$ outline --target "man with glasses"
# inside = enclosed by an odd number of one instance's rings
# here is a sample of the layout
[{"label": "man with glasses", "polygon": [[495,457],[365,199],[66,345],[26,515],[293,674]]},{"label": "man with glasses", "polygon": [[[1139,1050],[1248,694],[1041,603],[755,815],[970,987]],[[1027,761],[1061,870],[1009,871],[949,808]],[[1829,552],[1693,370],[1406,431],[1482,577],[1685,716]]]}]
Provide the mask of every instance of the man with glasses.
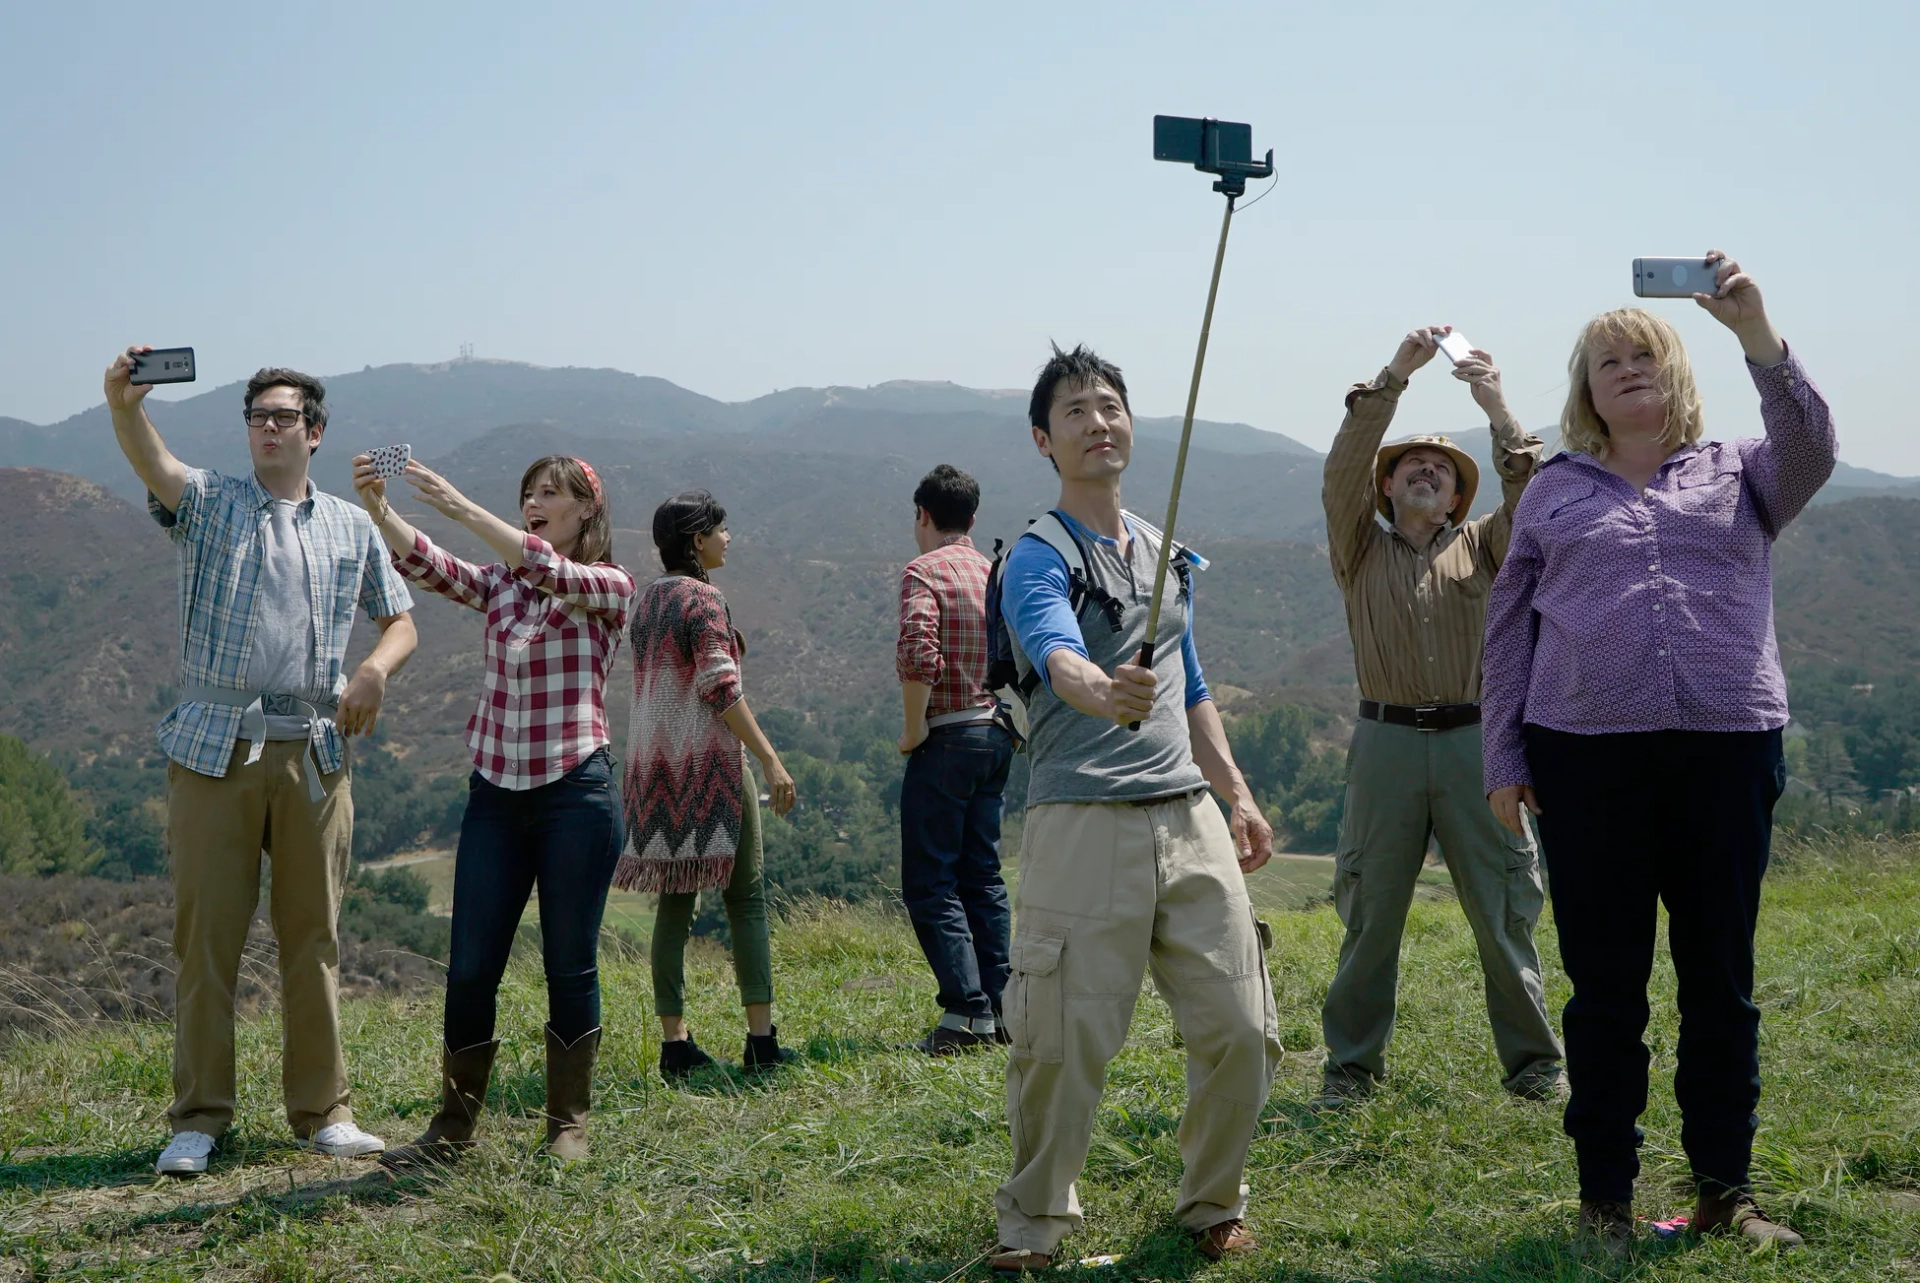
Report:
[{"label": "man with glasses", "polygon": [[[157,727],[169,761],[167,838],[175,892],[176,1014],[172,1139],[154,1166],[161,1174],[199,1174],[235,1111],[234,1000],[238,966],[259,896],[261,854],[272,860],[270,915],[279,950],[283,1009],[282,1099],[298,1144],[335,1156],[368,1158],[385,1145],[354,1125],[337,1019],[338,910],[350,859],[352,819],[346,735],[372,732],[388,678],[416,647],[410,599],[362,507],[314,490],[307,474],[328,420],[322,383],[292,369],[263,368],[248,382],[243,405],[253,472],[241,478],[187,467],[170,453],[141,404],[150,388],[130,383],[137,345],[120,354],[105,373],[105,396],[120,447],[149,493],[149,510],[180,550],[180,701]],[[357,604],[381,629],[374,651],[347,677],[344,657]]]}]

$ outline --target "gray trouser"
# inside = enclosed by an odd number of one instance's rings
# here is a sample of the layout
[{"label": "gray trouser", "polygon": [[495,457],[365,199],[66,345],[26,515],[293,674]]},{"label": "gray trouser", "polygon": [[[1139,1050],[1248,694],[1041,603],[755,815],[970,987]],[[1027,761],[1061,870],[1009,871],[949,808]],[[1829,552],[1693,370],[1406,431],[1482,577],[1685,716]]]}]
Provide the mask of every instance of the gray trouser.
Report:
[{"label": "gray trouser", "polygon": [[1344,1078],[1365,1086],[1385,1074],[1385,1056],[1395,1021],[1399,954],[1403,931],[1430,835],[1436,837],[1477,943],[1495,1046],[1510,1088],[1530,1069],[1560,1060],[1562,1051],[1547,1014],[1533,930],[1544,902],[1537,853],[1531,839],[1516,837],[1494,818],[1482,790],[1482,736],[1479,724],[1434,732],[1361,719],[1354,732],[1335,886],[1336,908],[1347,929],[1322,1016],[1329,1082]]}]

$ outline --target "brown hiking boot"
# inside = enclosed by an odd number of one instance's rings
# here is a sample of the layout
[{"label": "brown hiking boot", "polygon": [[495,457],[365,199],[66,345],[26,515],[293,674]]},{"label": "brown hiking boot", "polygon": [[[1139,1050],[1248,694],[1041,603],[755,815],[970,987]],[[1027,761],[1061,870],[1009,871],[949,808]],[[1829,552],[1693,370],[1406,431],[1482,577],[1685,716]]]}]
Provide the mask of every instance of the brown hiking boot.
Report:
[{"label": "brown hiking boot", "polygon": [[1309,1107],[1316,1112],[1331,1112],[1350,1108],[1366,1100],[1375,1091],[1376,1081],[1365,1073],[1351,1074],[1335,1069],[1324,1071],[1322,1092]]},{"label": "brown hiking boot", "polygon": [[1251,1252],[1258,1248],[1257,1240],[1242,1219],[1234,1218],[1192,1233],[1191,1237],[1197,1251],[1209,1261],[1219,1261],[1229,1256]]},{"label": "brown hiking boot", "polygon": [[1050,1255],[1025,1249],[1014,1249],[1001,1244],[987,1260],[988,1267],[995,1273],[1017,1277],[1021,1272],[1050,1270],[1052,1263]]},{"label": "brown hiking boot", "polygon": [[1783,1251],[1804,1246],[1804,1239],[1792,1229],[1774,1222],[1759,1208],[1750,1192],[1732,1191],[1721,1194],[1710,1194],[1703,1189],[1699,1192],[1690,1228],[1699,1233],[1736,1233],[1759,1244],[1771,1243]]},{"label": "brown hiking boot", "polygon": [[484,1101],[495,1055],[500,1042],[496,1039],[456,1051],[443,1048],[441,1072],[443,1101],[424,1133],[411,1143],[383,1153],[378,1161],[392,1172],[452,1163],[473,1143],[472,1138]]},{"label": "brown hiking boot", "polygon": [[1597,1252],[1617,1261],[1630,1260],[1635,1241],[1635,1222],[1629,1202],[1583,1200],[1580,1206],[1575,1246],[1587,1252]]},{"label": "brown hiking boot", "polygon": [[545,1028],[547,1149],[559,1162],[568,1163],[586,1157],[590,1151],[586,1122],[591,1109],[592,1075],[602,1031],[599,1026],[580,1036],[571,1045],[564,1043],[551,1027]]},{"label": "brown hiking boot", "polygon": [[1515,1097],[1531,1102],[1564,1105],[1570,1098],[1570,1087],[1563,1069],[1557,1062],[1529,1067],[1504,1084],[1506,1090]]}]

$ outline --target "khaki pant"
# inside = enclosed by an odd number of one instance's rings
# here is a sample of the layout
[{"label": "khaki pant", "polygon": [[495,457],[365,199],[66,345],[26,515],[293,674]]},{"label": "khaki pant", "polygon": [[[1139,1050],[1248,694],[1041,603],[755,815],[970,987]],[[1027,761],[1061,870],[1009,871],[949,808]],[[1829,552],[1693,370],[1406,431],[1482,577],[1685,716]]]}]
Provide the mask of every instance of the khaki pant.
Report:
[{"label": "khaki pant", "polygon": [[1435,733],[1362,719],[1354,731],[1335,885],[1336,908],[1347,929],[1323,1012],[1329,1085],[1368,1085],[1385,1075],[1385,1057],[1395,1021],[1399,956],[1403,931],[1430,836],[1437,838],[1455,890],[1476,939],[1496,1050],[1510,1089],[1529,1071],[1557,1062],[1563,1053],[1548,1018],[1533,931],[1544,902],[1537,853],[1531,840],[1515,836],[1495,820],[1482,789],[1482,734],[1478,724]]},{"label": "khaki pant", "polygon": [[306,1137],[328,1124],[351,1119],[347,1075],[340,1043],[337,1007],[339,956],[336,923],[351,852],[352,812],[349,765],[323,779],[324,799],[310,802],[301,761],[306,741],[268,742],[259,761],[245,765],[247,745],[237,744],[225,777],[216,779],[170,763],[168,834],[176,907],[174,947],[178,960],[174,1070],[175,1099],[168,1113],[175,1133],[191,1130],[218,1136],[230,1125],[235,1109],[234,1003],[239,963],[259,896],[262,851],[272,860],[270,915],[279,950],[283,1016],[282,1088],[287,1117],[296,1136]]},{"label": "khaki pant", "polygon": [[1197,1231],[1245,1214],[1245,1159],[1282,1050],[1262,940],[1225,821],[1205,793],[1154,804],[1050,804],[1026,812],[1005,1020],[1013,1041],[1008,1071],[1008,1111],[1015,1171],[995,1195],[1002,1244],[1051,1254],[1060,1239],[1083,1224],[1075,1184],[1087,1157],[1106,1066],[1124,1044],[1143,975],[1149,968],[1186,1045],[1188,1102],[1177,1136],[1185,1168],[1174,1216]]}]

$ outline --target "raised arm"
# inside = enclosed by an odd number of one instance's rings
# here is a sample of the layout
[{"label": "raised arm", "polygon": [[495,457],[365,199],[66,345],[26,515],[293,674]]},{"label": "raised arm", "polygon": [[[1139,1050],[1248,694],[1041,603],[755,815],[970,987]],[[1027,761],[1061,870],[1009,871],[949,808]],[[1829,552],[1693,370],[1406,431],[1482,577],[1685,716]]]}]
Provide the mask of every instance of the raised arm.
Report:
[{"label": "raised arm", "polygon": [[494,573],[457,557],[438,546],[398,515],[387,499],[385,481],[374,475],[371,456],[363,454],[352,459],[354,485],[380,537],[392,554],[393,566],[406,578],[443,597],[475,610],[486,611],[495,584]]},{"label": "raised arm", "polygon": [[1373,477],[1376,454],[1391,423],[1400,396],[1414,372],[1433,358],[1438,338],[1451,331],[1447,325],[1414,329],[1403,339],[1389,364],[1371,382],[1353,385],[1346,394],[1346,415],[1327,456],[1323,477],[1323,504],[1327,521],[1329,553],[1336,581],[1344,586],[1351,580],[1377,530],[1374,521],[1377,498]]},{"label": "raised arm", "polygon": [[1496,568],[1506,555],[1510,541],[1513,516],[1523,492],[1539,466],[1544,446],[1542,439],[1526,431],[1511,412],[1504,399],[1500,373],[1488,351],[1471,348],[1468,359],[1454,368],[1454,377],[1468,384],[1474,400],[1489,419],[1493,460],[1502,488],[1502,504],[1482,522],[1482,541]]},{"label": "raised arm", "polygon": [[1700,306],[1733,331],[1740,342],[1760,398],[1765,437],[1738,440],[1745,484],[1755,500],[1767,532],[1774,537],[1803,510],[1831,475],[1837,459],[1837,440],[1828,404],[1770,322],[1760,290],[1750,275],[1720,250],[1712,250],[1707,257],[1717,263],[1715,293],[1694,295]]},{"label": "raised arm", "polygon": [[187,480],[187,467],[169,451],[144,409],[143,402],[151,386],[131,384],[134,356],[152,351],[151,345],[132,345],[119,354],[104,373],[104,392],[119,447],[146,488],[168,512],[177,512]]}]

